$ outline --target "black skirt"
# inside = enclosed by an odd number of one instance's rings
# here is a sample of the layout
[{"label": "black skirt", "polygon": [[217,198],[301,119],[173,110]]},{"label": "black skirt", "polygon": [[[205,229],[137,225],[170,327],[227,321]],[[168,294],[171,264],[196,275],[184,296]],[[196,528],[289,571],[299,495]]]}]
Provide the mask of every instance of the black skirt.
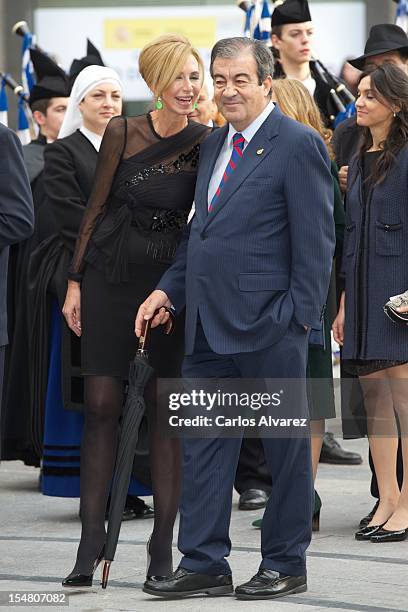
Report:
[{"label": "black skirt", "polygon": [[[135,316],[140,305],[154,289],[168,266],[158,263],[147,266],[141,266],[137,281],[124,282],[117,284],[108,283],[103,272],[88,263],[86,267],[81,287],[81,310],[82,338],[81,345],[82,375],[112,376],[127,380],[130,363],[136,353],[138,341],[134,333]],[[175,378],[180,376],[184,350],[184,314],[177,316],[175,332],[170,336],[166,336],[161,326],[151,330],[148,346],[149,361],[155,371],[157,377]]]}]

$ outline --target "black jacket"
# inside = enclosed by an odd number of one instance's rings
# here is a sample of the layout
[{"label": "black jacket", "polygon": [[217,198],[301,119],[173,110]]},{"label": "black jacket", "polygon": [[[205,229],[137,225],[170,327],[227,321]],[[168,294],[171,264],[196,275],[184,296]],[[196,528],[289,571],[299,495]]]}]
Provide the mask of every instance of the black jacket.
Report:
[{"label": "black jacket", "polygon": [[24,164],[21,144],[14,132],[0,124],[0,346],[7,345],[7,312],[6,295],[9,246],[30,236],[33,230],[34,220],[33,205],[29,181]]},{"label": "black jacket", "polygon": [[73,253],[76,239],[86,204],[91,192],[98,154],[91,142],[79,131],[79,130],[69,136],[56,141],[45,148],[44,155],[45,164],[43,176],[45,193],[47,198],[47,207],[55,222],[57,232],[63,240],[68,250]]},{"label": "black jacket", "polygon": [[[44,153],[43,187],[46,198],[43,208],[44,214],[51,216],[54,222],[55,232],[40,243],[31,255],[29,272],[30,328],[30,348],[33,413],[33,441],[38,453],[41,453],[44,422],[44,408],[48,377],[48,354],[50,323],[50,296],[57,298],[60,309],[62,309],[67,289],[67,275],[82,217],[92,188],[98,153],[89,140],[81,132],[77,131],[71,135],[46,146]],[[63,321],[62,326],[62,385],[64,408],[69,409],[81,409],[83,405],[83,381],[80,370],[80,342]]]}]

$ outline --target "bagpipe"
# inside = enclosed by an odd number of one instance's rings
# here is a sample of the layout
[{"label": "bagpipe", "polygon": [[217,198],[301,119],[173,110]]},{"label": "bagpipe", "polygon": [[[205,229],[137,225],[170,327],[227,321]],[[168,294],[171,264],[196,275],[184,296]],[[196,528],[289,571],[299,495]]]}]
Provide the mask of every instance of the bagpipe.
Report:
[{"label": "bagpipe", "polygon": [[30,30],[28,25],[26,21],[20,21],[15,23],[11,30],[13,34],[15,34],[25,39],[30,38],[30,48],[34,48],[43,53],[45,53],[42,48],[37,45],[33,40],[34,39],[34,35]]},{"label": "bagpipe", "polygon": [[333,103],[338,112],[338,114],[335,120],[335,124],[339,123],[338,119],[341,117],[342,120],[354,114],[354,109],[355,97],[347,87],[343,81],[333,73],[327,69],[323,63],[317,57],[313,56],[312,59],[314,66],[320,77],[324,81],[330,86],[330,96]]},{"label": "bagpipe", "polygon": [[12,76],[6,73],[0,72],[0,81],[4,82],[4,84],[8,86],[17,97],[27,103],[28,103],[29,96],[24,91],[23,86],[16,82]]}]

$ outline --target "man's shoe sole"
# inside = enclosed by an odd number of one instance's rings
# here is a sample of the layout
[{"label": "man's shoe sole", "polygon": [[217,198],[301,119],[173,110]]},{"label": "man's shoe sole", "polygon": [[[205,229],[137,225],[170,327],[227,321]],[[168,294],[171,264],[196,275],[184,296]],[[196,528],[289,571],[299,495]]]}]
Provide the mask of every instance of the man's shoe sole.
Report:
[{"label": "man's shoe sole", "polygon": [[158,590],[147,588],[149,587],[143,587],[143,592],[152,595],[157,596],[168,599],[177,598],[200,594],[214,596],[221,596],[231,594],[235,591],[233,585],[226,585],[224,586],[219,586],[187,591],[175,592],[166,592]]},{"label": "man's shoe sole", "polygon": [[325,458],[323,459],[319,459],[319,463],[323,463],[337,465],[361,465],[363,462],[363,460],[357,459],[352,460],[336,459],[329,459]]},{"label": "man's shoe sole", "polygon": [[238,509],[241,511],[250,511],[262,509],[266,507],[267,503],[267,501],[263,502],[257,503],[245,503],[241,505],[238,505]]},{"label": "man's shoe sole", "polygon": [[234,593],[237,599],[246,600],[260,600],[275,599],[283,597],[287,595],[291,595],[306,592],[307,590],[307,585],[301,585],[290,590],[280,593],[269,595],[250,595]]}]

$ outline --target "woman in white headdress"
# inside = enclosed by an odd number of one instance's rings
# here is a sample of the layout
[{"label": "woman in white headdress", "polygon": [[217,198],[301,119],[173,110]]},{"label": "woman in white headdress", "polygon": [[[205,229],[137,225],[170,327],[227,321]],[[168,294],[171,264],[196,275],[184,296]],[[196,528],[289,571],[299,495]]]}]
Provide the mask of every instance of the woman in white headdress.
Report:
[{"label": "woman in white headdress", "polygon": [[[83,384],[79,371],[80,341],[67,328],[61,317],[61,312],[67,285],[67,268],[72,256],[79,227],[92,187],[99,149],[105,129],[111,118],[120,115],[122,110],[122,85],[116,72],[110,68],[91,65],[82,70],[74,82],[66,113],[57,141],[46,147],[44,157],[43,186],[46,198],[45,203],[46,214],[53,222],[54,234],[40,237],[41,242],[34,256],[31,271],[36,276],[30,280],[40,298],[35,302],[43,305],[34,312],[33,378],[36,382],[33,388],[35,434],[39,444],[44,444],[43,461],[42,491],[45,495],[79,497],[80,489],[79,476],[80,446],[83,424],[83,414],[77,410],[83,407]],[[46,313],[51,306],[51,320]],[[48,335],[52,351],[48,352]]]}]

